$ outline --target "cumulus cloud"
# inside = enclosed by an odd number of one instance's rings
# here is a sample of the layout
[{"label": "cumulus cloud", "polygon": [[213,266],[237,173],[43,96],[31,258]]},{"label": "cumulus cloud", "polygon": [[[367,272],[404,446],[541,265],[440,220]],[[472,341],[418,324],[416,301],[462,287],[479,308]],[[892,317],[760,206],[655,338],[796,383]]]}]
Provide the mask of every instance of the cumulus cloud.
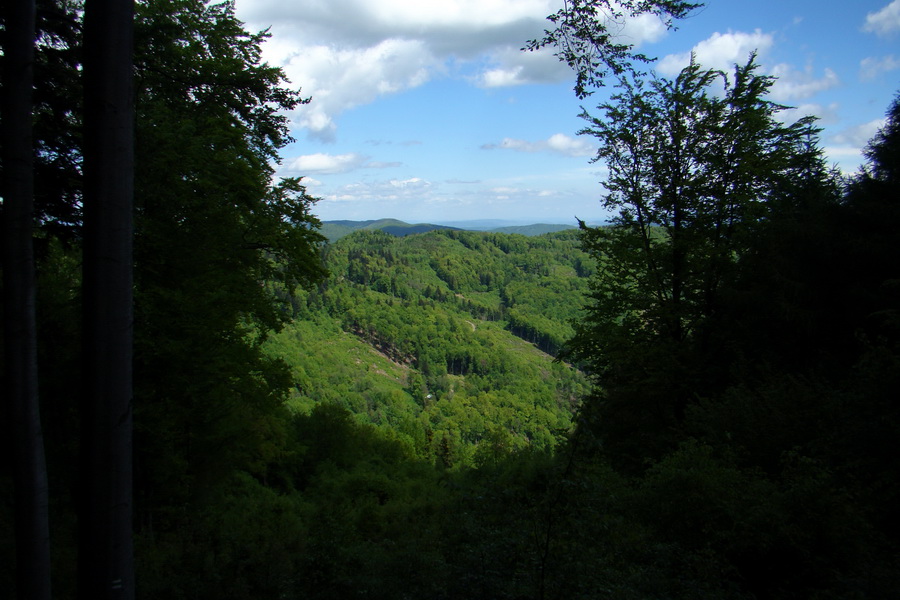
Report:
[{"label": "cumulus cloud", "polygon": [[820,125],[833,124],[839,121],[838,114],[838,106],[835,102],[827,106],[816,103],[805,103],[778,112],[776,116],[783,122],[788,124],[793,123],[804,117],[811,116],[816,117]]},{"label": "cumulus cloud", "polygon": [[313,102],[298,109],[292,117],[295,126],[324,141],[333,141],[336,129],[334,118],[343,111],[369,103],[379,97],[420,86],[444,71],[449,60],[476,60],[541,34],[545,16],[550,13],[553,0],[457,0],[442,2],[421,2],[417,0],[312,0],[301,3],[278,0],[238,0],[237,13],[252,29],[270,28],[274,35],[264,47],[264,59],[284,68],[290,80],[313,98]]},{"label": "cumulus cloud", "polygon": [[863,155],[861,148],[848,146],[825,146],[822,150],[827,160],[832,164],[838,167],[839,170],[846,175],[850,175],[855,172],[862,161]]},{"label": "cumulus cloud", "polygon": [[832,140],[837,144],[850,146],[854,148],[860,149],[866,146],[879,130],[885,126],[886,120],[882,118],[848,128],[833,136]]},{"label": "cumulus cloud", "polygon": [[402,207],[403,214],[409,213],[410,207],[417,204],[433,202],[436,197],[434,187],[430,181],[417,177],[405,179],[395,179],[372,181],[360,181],[316,191],[321,194],[320,206],[333,203],[367,205],[378,205],[383,212],[379,213],[379,218],[389,214],[395,209]]},{"label": "cumulus cloud", "polygon": [[596,146],[587,140],[578,138],[574,138],[561,133],[557,133],[544,140],[534,142],[510,138],[505,138],[499,143],[484,144],[480,148],[489,150],[498,149],[514,150],[524,152],[550,152],[572,157],[578,157],[593,156],[596,152]]},{"label": "cumulus cloud", "polygon": [[417,177],[402,180],[392,179],[387,183],[393,188],[407,190],[420,190],[429,188],[432,183]]},{"label": "cumulus cloud", "polygon": [[322,185],[322,181],[312,177],[304,176],[301,178],[303,184],[308,187],[316,187]]},{"label": "cumulus cloud", "polygon": [[526,201],[563,197],[565,194],[559,190],[516,187],[517,186],[495,186],[487,189],[483,199],[489,201],[493,200],[503,202],[511,200]]},{"label": "cumulus cloud", "polygon": [[657,63],[657,71],[664,75],[671,76],[677,75],[683,68],[690,64],[691,52],[695,55],[697,62],[705,68],[722,70],[728,72],[732,70],[735,64],[743,64],[748,60],[750,53],[755,51],[762,57],[774,44],[773,36],[756,29],[753,33],[729,31],[724,34],[717,32],[707,39],[700,42],[690,51],[686,53],[667,55]]},{"label": "cumulus cloud", "polygon": [[[313,103],[300,108],[293,116],[295,126],[324,141],[334,140],[336,115],[351,108],[372,102],[378,97],[420,86],[448,69],[448,65],[465,65],[478,71],[471,79],[484,88],[559,81],[572,75],[550,52],[527,53],[519,50],[526,40],[540,37],[547,24],[545,17],[559,8],[559,0],[444,0],[438,3],[415,0],[310,0],[303,2],[285,2],[281,0],[237,0],[237,15],[252,29],[271,29],[273,36],[264,47],[264,59],[284,68],[292,82],[313,98]],[[667,32],[663,22],[650,14],[625,21],[618,33],[620,40],[637,45],[659,39]]]},{"label": "cumulus cloud", "polygon": [[282,172],[308,174],[306,173],[325,174],[336,174],[348,172],[363,168],[384,168],[400,166],[398,162],[371,162],[368,156],[356,153],[338,154],[315,153],[296,157],[285,161]]},{"label": "cumulus cloud", "polygon": [[272,52],[281,57],[276,62],[282,65],[289,79],[302,85],[304,92],[312,95],[313,102],[298,109],[293,116],[295,126],[305,128],[314,136],[326,141],[333,140],[335,128],[333,117],[347,109],[373,101],[379,96],[413,88],[427,82],[437,65],[437,59],[429,53],[421,42],[410,40],[386,40],[368,48],[337,48],[327,45],[307,46],[301,50],[286,48],[289,40],[281,38]]},{"label": "cumulus cloud", "polygon": [[[727,73],[733,72],[734,64],[745,64],[751,53],[755,52],[761,61],[774,45],[774,36],[757,29],[752,33],[732,31],[723,34],[718,32],[694,46],[690,52],[668,55],[658,62],[657,71],[668,76],[675,76],[690,63],[692,52],[696,61],[705,68],[722,70]],[[814,73],[812,65],[800,70],[786,63],[780,63],[765,69],[768,73],[777,78],[771,89],[771,96],[778,101],[786,101],[804,99],[841,84],[834,70],[826,68],[819,77]]]},{"label": "cumulus cloud", "polygon": [[658,17],[650,14],[642,14],[635,18],[625,20],[621,28],[617,33],[619,38],[622,42],[632,44],[635,48],[639,48],[645,43],[658,41],[665,36],[668,30],[665,22]]},{"label": "cumulus cloud", "polygon": [[[477,76],[477,83],[483,87],[504,87],[535,83],[555,83],[572,77],[569,67],[559,61],[551,47],[532,52],[523,52],[519,49],[523,39],[517,39],[514,44],[491,51],[492,63]],[[658,41],[667,33],[666,24],[657,16],[645,14],[610,26],[618,41],[630,44],[637,48],[646,43]],[[529,37],[536,37],[533,32]]]},{"label": "cumulus cloud", "polygon": [[868,13],[862,29],[866,32],[874,33],[880,36],[887,36],[900,31],[900,0],[894,0],[880,10],[872,13]]},{"label": "cumulus cloud", "polygon": [[475,78],[478,85],[485,88],[506,87],[526,84],[559,82],[571,77],[570,69],[558,60],[550,49],[544,49],[533,52],[523,52],[512,45],[493,52],[493,58],[490,66],[486,68]]},{"label": "cumulus cloud", "polygon": [[855,172],[864,161],[864,150],[869,142],[884,125],[886,120],[882,118],[844,128],[836,134],[830,136],[827,144],[823,147],[823,151],[828,160],[834,164],[847,175]]},{"label": "cumulus cloud", "polygon": [[868,57],[864,59],[860,62],[860,79],[864,81],[870,81],[882,74],[893,70],[900,69],[900,59],[891,54],[880,58]]},{"label": "cumulus cloud", "polygon": [[770,69],[770,74],[777,78],[771,89],[771,96],[778,101],[784,101],[808,98],[820,92],[837,86],[840,82],[838,77],[833,70],[826,68],[822,76],[817,78],[813,72],[812,67],[808,66],[803,71],[799,71],[787,64],[782,63],[776,65]]}]

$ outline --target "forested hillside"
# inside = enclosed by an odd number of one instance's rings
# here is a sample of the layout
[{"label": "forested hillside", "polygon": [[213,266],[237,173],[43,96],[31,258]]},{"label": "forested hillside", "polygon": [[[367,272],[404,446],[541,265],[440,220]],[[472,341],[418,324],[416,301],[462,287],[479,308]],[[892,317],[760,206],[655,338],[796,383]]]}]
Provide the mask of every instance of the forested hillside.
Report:
[{"label": "forested hillside", "polygon": [[346,220],[328,221],[322,223],[321,232],[326,238],[333,242],[358,230],[375,231],[383,231],[398,236],[402,236],[431,231],[455,228],[427,223],[410,224],[396,219],[380,219],[365,221],[350,221]]},{"label": "forested hillside", "polygon": [[529,236],[539,235],[576,228],[576,225],[544,224],[518,225],[492,225],[487,227],[480,221],[461,222],[452,226],[423,223],[412,224],[394,219],[381,219],[377,220],[360,221],[340,220],[322,222],[321,233],[328,239],[333,242],[358,230],[383,231],[398,236],[402,236],[437,230],[467,230],[488,231],[496,233],[517,233]]},{"label": "forested hillside", "polygon": [[574,231],[537,237],[462,231],[440,231],[399,238],[382,231],[359,231],[325,248],[325,265],[331,276],[314,291],[300,291],[289,300],[294,321],[267,344],[273,354],[288,359],[297,380],[290,406],[305,413],[325,400],[336,403],[368,421],[400,433],[423,459],[439,456],[444,463],[469,465],[485,439],[500,440],[510,449],[533,448],[551,450],[569,428],[574,409],[586,389],[584,375],[553,358],[573,332],[571,323],[579,316],[592,269]]}]

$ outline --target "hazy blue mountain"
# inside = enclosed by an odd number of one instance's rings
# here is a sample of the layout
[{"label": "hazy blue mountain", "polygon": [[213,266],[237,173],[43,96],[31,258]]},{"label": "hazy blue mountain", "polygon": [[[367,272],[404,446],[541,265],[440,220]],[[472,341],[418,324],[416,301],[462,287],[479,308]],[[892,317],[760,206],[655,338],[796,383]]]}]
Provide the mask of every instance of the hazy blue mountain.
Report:
[{"label": "hazy blue mountain", "polygon": [[571,229],[576,229],[577,225],[551,224],[540,223],[536,224],[499,227],[488,230],[491,232],[501,233],[519,234],[529,236],[533,236]]}]

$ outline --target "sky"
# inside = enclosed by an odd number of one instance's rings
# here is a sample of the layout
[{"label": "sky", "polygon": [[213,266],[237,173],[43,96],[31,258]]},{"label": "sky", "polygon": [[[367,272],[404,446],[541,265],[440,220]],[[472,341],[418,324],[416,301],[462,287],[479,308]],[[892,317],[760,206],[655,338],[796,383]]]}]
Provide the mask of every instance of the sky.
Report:
[{"label": "sky", "polygon": [[[302,176],[310,193],[320,199],[312,211],[322,220],[395,218],[412,223],[498,219],[523,223],[575,223],[576,218],[596,223],[609,217],[601,205],[604,165],[590,161],[598,149],[594,139],[577,133],[588,123],[579,117],[583,108],[596,114],[610,87],[580,102],[573,92],[574,74],[549,51],[523,53],[520,49],[550,26],[545,17],[562,7],[561,0],[236,0],[237,15],[251,32],[269,28],[271,35],[263,47],[264,61],[282,67],[292,84],[313,100],[289,114],[294,142],[283,150],[278,176]],[[688,62],[692,51],[704,67],[730,70],[756,50],[762,73],[778,77],[769,98],[792,108],[781,113],[786,121],[810,114],[818,117],[826,159],[849,175],[864,162],[862,150],[883,123],[886,111],[900,88],[900,0],[710,0],[669,31],[657,18],[646,16],[625,23],[619,35],[641,52],[657,59],[651,66],[659,76],[674,77]]]}]

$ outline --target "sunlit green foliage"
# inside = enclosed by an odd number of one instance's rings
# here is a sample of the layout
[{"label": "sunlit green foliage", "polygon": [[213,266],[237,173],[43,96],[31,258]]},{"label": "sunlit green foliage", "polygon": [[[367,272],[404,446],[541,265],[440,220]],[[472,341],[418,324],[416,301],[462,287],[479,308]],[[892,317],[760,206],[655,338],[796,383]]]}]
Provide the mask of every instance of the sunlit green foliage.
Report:
[{"label": "sunlit green foliage", "polygon": [[547,352],[556,352],[572,333],[570,321],[577,316],[586,284],[585,257],[577,248],[575,232],[528,238],[517,235],[448,231],[398,238],[380,231],[359,231],[326,249],[326,265],[332,277],[315,291],[300,293],[290,301],[295,321],[268,343],[270,352],[291,364],[296,388],[288,405],[304,414],[322,402],[338,403],[361,419],[396,433],[419,457],[450,466],[471,465],[485,457],[484,445],[514,450],[529,447],[551,450],[569,426],[579,397],[584,393],[585,379],[576,369],[554,360]]}]

